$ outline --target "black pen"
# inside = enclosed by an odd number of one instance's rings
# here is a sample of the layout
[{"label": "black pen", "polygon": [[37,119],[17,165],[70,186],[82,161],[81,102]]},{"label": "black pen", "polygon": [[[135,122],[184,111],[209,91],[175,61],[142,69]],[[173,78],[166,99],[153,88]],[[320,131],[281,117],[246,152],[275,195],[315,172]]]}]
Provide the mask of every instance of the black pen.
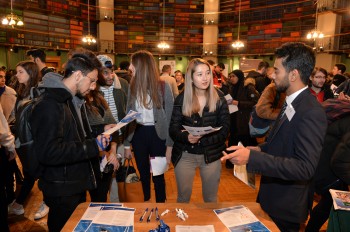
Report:
[{"label": "black pen", "polygon": [[142,216],[141,216],[139,221],[142,222],[144,218],[144,217],[148,211],[148,208],[146,208]]},{"label": "black pen", "polygon": [[160,219],[158,212],[158,208],[156,206],[155,210],[156,216],[156,221],[159,221]]},{"label": "black pen", "polygon": [[147,223],[150,222],[152,214],[154,210],[154,208],[152,208],[149,215],[147,219]]}]

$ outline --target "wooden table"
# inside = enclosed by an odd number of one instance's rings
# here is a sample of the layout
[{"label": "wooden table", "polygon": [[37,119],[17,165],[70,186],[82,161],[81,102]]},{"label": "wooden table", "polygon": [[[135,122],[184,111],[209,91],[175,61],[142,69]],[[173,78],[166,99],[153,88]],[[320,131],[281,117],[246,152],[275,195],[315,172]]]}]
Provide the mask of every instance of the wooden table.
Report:
[{"label": "wooden table", "polygon": [[[139,219],[146,208],[153,208],[158,207],[159,215],[168,208],[170,212],[161,218],[170,228],[172,232],[175,232],[175,225],[213,225],[216,232],[227,231],[228,230],[212,210],[215,209],[223,208],[240,205],[248,207],[263,224],[272,231],[279,231],[277,227],[265,212],[261,209],[259,204],[254,202],[226,202],[224,203],[152,203],[124,203],[124,207],[135,208],[134,229],[135,232],[142,231],[147,231],[157,228],[159,223],[155,220],[155,214],[152,215],[151,222],[147,223],[146,219],[149,213],[147,213],[143,222],[139,222]],[[85,202],[78,206],[64,227],[62,231],[73,231],[73,230],[81,218],[90,203],[91,202]],[[176,216],[175,208],[181,208],[188,214],[189,218],[185,221],[183,221]]]}]

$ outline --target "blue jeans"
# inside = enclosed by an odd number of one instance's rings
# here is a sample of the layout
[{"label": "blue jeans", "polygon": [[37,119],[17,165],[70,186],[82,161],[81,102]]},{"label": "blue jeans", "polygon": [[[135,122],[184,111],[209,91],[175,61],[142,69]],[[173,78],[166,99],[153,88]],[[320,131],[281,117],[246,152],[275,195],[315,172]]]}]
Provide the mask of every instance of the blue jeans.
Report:
[{"label": "blue jeans", "polygon": [[175,173],[177,185],[178,193],[177,202],[181,203],[185,203],[190,201],[191,196],[194,177],[196,172],[196,168],[200,168],[200,173],[202,184],[202,193],[204,202],[217,202],[217,196],[220,179],[221,172],[221,168],[222,168],[220,159],[211,163],[207,164],[204,159],[204,155],[200,154],[194,154],[183,152],[180,160],[177,164],[175,168]]}]

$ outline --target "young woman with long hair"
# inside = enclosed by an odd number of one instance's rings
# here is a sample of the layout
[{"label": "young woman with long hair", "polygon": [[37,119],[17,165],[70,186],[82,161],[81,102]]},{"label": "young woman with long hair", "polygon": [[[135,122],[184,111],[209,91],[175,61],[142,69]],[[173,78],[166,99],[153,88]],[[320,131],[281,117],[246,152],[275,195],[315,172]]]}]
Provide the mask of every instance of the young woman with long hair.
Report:
[{"label": "young woman with long hair", "polygon": [[[157,156],[166,156],[169,163],[173,142],[169,136],[168,130],[174,101],[170,85],[163,81],[160,81],[159,75],[159,71],[153,56],[149,51],[142,50],[134,53],[131,58],[131,63],[129,68],[132,74],[130,85],[130,90],[128,96],[127,111],[132,110],[142,113],[141,117],[136,120],[136,123],[129,124],[129,137],[124,141],[125,149],[125,158],[131,158],[130,142],[132,145],[137,166],[140,173],[144,196],[144,201],[150,200],[150,158]],[[155,194],[156,202],[165,202],[166,198],[165,183],[164,174],[155,176],[151,175],[155,188]]]},{"label": "young woman with long hair", "polygon": [[[191,197],[193,182],[197,167],[199,168],[202,181],[202,188],[203,198],[205,202],[216,202],[221,172],[221,162],[222,152],[226,147],[225,142],[230,128],[229,113],[227,104],[222,93],[214,87],[212,73],[209,63],[201,58],[195,58],[189,64],[186,73],[184,90],[176,99],[174,105],[169,132],[174,141],[174,143],[171,160],[174,166],[178,192],[177,202],[189,202]],[[184,130],[183,125],[195,127],[205,127],[210,126],[214,128],[222,128],[217,131],[203,136],[195,136]]]},{"label": "young woman with long hair", "polygon": [[[114,118],[106,101],[102,95],[99,90],[99,85],[93,91],[92,89],[86,97],[86,109],[89,123],[92,130],[92,136],[95,138],[106,130],[116,125],[116,122]],[[104,168],[99,165],[93,167],[100,169],[101,175],[96,175],[97,188],[89,191],[91,199],[91,201],[98,202],[107,202],[107,195],[111,184],[113,172],[119,168],[119,163],[117,159],[117,143],[115,139],[110,142],[110,146],[107,151],[100,152],[100,158],[99,162],[94,162],[94,164],[100,164],[105,157],[108,162]],[[117,139],[117,134],[114,136],[113,134],[112,138]],[[99,171],[95,171],[95,173],[99,173]]]},{"label": "young woman with long hair", "polygon": [[[38,67],[34,62],[30,61],[21,61],[16,66],[16,77],[19,84],[17,89],[15,89],[17,93],[17,99],[15,107],[13,113],[15,115],[19,106],[23,103],[24,100],[28,100],[30,97],[30,91],[32,87],[37,87],[39,80],[40,76]],[[36,179],[30,175],[25,166],[22,166],[23,172],[24,177],[22,187],[17,197],[9,206],[9,213],[12,214],[20,215],[24,213],[23,205],[27,197],[32,189]],[[48,212],[48,207],[43,203],[40,208],[39,211],[43,208],[45,212],[45,216]],[[18,153],[21,162],[24,158],[21,153]],[[41,218],[41,215],[35,215],[35,219]]]}]

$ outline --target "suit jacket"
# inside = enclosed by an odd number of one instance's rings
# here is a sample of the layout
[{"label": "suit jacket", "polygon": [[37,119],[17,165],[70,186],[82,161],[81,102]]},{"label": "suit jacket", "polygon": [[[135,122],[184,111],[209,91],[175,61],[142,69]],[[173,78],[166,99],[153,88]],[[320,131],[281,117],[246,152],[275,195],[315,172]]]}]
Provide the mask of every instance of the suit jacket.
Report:
[{"label": "suit jacket", "polygon": [[290,122],[285,114],[281,120],[277,121],[268,138],[266,143],[261,145],[262,152],[251,150],[247,167],[249,171],[262,174],[258,199],[263,209],[270,215],[277,218],[291,222],[298,223],[304,222],[308,215],[308,210],[312,207],[313,191],[311,188],[311,183],[319,160],[325,134],[327,127],[326,115],[320,104],[307,88],[296,97],[292,103],[295,113]]}]

